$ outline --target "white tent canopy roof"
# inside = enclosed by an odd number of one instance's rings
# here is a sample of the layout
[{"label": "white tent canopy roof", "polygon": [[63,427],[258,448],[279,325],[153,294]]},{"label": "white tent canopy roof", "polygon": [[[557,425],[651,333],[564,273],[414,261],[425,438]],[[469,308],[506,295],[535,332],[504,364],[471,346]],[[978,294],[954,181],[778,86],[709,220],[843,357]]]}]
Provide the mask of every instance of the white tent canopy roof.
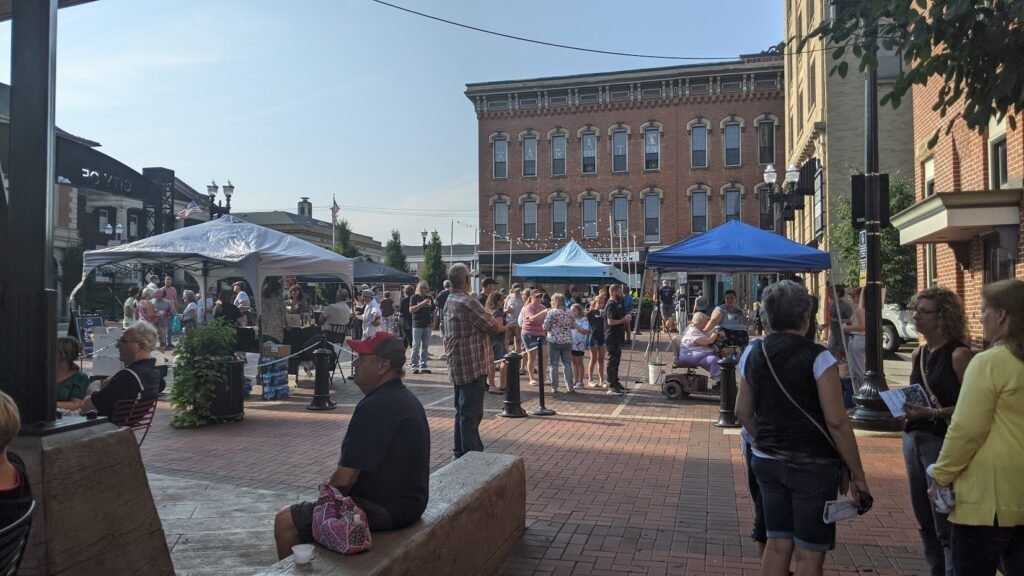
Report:
[{"label": "white tent canopy roof", "polygon": [[141,239],[131,243],[84,252],[83,278],[99,266],[131,262],[146,265],[169,265],[187,270],[200,283],[201,289],[205,290],[208,282],[234,277],[243,277],[256,293],[266,277],[292,275],[331,276],[353,285],[353,260],[290,235],[253,224],[232,216],[225,216],[208,222]]}]

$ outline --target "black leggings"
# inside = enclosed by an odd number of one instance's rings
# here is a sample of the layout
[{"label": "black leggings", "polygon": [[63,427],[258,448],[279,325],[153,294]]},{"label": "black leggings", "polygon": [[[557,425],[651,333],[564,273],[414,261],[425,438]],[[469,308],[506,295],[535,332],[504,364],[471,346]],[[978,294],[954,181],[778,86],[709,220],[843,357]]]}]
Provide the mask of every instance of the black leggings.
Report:
[{"label": "black leggings", "polygon": [[956,571],[959,576],[994,576],[998,566],[1005,576],[1024,576],[1024,526],[1009,527],[989,526],[972,526],[952,523],[951,528],[951,547]]}]

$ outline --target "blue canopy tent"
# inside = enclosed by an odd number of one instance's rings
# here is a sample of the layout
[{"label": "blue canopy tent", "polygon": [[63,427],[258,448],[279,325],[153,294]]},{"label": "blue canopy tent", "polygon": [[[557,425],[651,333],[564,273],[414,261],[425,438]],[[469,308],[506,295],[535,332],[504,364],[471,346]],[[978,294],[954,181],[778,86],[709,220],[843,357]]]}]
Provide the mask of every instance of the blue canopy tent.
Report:
[{"label": "blue canopy tent", "polygon": [[568,243],[557,251],[537,261],[525,264],[514,264],[513,269],[513,276],[533,280],[554,282],[561,281],[570,281],[584,279],[603,279],[625,283],[629,280],[627,275],[621,270],[611,265],[598,261],[574,241],[570,239]]},{"label": "blue canopy tent", "polygon": [[739,272],[794,272],[827,270],[831,268],[831,258],[829,253],[802,245],[773,232],[760,229],[735,220],[647,255],[645,263],[647,268],[663,271],[695,271],[728,273]]}]

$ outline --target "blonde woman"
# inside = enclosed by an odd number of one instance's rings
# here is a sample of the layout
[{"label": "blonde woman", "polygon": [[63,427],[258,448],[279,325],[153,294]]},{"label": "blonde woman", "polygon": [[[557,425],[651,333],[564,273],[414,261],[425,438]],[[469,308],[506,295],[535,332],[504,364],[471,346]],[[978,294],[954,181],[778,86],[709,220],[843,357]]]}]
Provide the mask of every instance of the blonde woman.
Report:
[{"label": "blonde woman", "polygon": [[590,334],[590,327],[589,322],[584,314],[583,306],[578,303],[574,303],[570,308],[570,310],[575,322],[575,328],[572,334],[572,346],[571,355],[574,379],[574,389],[583,389],[584,374],[584,353],[587,348],[587,344]]}]

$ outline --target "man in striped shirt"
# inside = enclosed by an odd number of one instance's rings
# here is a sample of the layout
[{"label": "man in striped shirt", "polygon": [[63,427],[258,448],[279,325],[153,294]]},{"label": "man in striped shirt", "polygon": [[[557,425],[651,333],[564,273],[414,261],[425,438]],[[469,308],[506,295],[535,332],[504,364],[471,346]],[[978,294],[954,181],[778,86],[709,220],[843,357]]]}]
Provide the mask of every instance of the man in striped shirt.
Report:
[{"label": "man in striped shirt", "polygon": [[483,445],[479,433],[479,427],[482,417],[488,370],[494,371],[490,354],[490,335],[502,331],[499,321],[486,312],[478,300],[470,295],[470,271],[464,264],[455,264],[449,269],[448,276],[452,288],[443,310],[444,338],[446,347],[449,379],[455,389],[454,457],[458,458],[470,451],[483,451]]}]

